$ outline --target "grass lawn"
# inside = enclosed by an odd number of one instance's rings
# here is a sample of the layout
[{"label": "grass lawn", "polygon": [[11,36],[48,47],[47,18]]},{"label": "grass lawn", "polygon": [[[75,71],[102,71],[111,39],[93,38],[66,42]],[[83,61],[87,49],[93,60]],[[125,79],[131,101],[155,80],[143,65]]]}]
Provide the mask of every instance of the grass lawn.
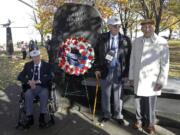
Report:
[{"label": "grass lawn", "polygon": [[170,68],[169,77],[180,78],[180,41],[169,41],[170,55]]},{"label": "grass lawn", "polygon": [[5,54],[3,53],[1,53],[0,58],[0,90],[4,90],[6,88],[10,85],[14,84],[12,83],[17,83],[16,78],[16,77],[18,73],[22,68],[24,64],[24,61],[20,59],[16,58],[17,59],[12,58],[14,59],[7,58]]}]

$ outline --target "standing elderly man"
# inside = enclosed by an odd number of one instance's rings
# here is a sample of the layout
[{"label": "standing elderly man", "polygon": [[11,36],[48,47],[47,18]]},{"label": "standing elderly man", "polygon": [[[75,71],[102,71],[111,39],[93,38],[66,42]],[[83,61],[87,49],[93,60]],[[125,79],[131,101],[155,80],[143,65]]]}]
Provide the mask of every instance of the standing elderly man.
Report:
[{"label": "standing elderly man", "polygon": [[119,124],[124,124],[123,116],[122,111],[123,100],[122,99],[123,94],[122,85],[124,80],[127,80],[128,76],[129,67],[129,63],[131,47],[131,43],[130,39],[126,36],[122,35],[119,31],[120,27],[120,21],[118,17],[112,16],[108,21],[108,27],[110,31],[106,33],[102,33],[99,37],[95,48],[96,56],[96,60],[97,68],[95,74],[101,78],[100,87],[101,85],[101,104],[103,115],[102,119],[100,120],[101,124],[102,122],[106,122],[111,119],[112,115],[111,110],[111,93],[113,93],[114,101],[114,114],[113,118],[117,120]]},{"label": "standing elderly man", "polygon": [[149,134],[155,133],[155,112],[157,96],[161,94],[161,90],[163,87],[167,82],[169,66],[169,52],[168,45],[167,41],[163,38],[159,36],[154,33],[155,28],[154,25],[155,24],[154,20],[148,19],[141,21],[141,29],[143,33],[143,36],[136,39],[135,40],[132,45],[132,49],[130,61],[129,79],[134,86],[135,95],[136,113],[136,117],[137,121],[135,122],[133,126],[137,129],[142,127],[143,126]]},{"label": "standing elderly man", "polygon": [[25,64],[24,68],[20,74],[19,73],[18,80],[19,80],[25,85],[27,86],[27,90],[25,92],[25,109],[27,117],[27,121],[26,126],[28,129],[34,123],[33,116],[33,99],[37,96],[39,96],[40,100],[40,110],[39,123],[39,127],[43,127],[46,125],[44,116],[45,117],[49,93],[48,91],[49,83],[51,80],[52,79],[50,65],[46,62],[40,59],[40,51],[38,50],[34,50],[30,52],[30,56],[31,56],[33,60]]}]

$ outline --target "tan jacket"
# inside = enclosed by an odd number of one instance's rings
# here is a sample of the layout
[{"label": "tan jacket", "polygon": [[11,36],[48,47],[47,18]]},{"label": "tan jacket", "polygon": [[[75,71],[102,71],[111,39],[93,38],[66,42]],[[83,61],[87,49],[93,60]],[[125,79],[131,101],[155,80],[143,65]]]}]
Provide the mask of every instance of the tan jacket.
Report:
[{"label": "tan jacket", "polygon": [[132,45],[131,57],[130,59],[129,78],[130,80],[134,80],[134,90],[136,95],[141,96],[148,96],[161,95],[161,90],[159,91],[154,91],[154,87],[156,83],[161,84],[162,86],[166,85],[168,76],[169,66],[169,50],[167,41],[165,39],[154,34],[151,38],[152,44],[148,45],[144,45],[144,38],[143,36],[136,39],[134,41]]}]

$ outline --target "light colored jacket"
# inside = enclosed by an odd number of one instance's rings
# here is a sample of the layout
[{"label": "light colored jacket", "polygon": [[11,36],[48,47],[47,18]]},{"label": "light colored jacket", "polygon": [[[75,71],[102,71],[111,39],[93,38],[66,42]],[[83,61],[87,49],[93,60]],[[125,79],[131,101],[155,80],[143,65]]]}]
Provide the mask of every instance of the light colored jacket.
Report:
[{"label": "light colored jacket", "polygon": [[155,84],[160,84],[164,87],[167,83],[168,74],[169,68],[169,49],[167,41],[163,38],[154,34],[151,38],[152,44],[148,45],[144,45],[144,38],[143,36],[136,39],[134,41],[132,45],[131,57],[130,59],[129,78],[130,80],[134,80],[134,90],[136,95],[141,96],[150,96],[161,95],[161,90],[159,91],[154,91]]}]

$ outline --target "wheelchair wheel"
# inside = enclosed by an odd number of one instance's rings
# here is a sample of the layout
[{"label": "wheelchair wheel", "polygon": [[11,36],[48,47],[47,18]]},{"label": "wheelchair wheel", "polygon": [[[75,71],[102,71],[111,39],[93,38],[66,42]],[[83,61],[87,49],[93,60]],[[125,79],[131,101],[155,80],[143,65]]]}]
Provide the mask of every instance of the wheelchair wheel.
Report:
[{"label": "wheelchair wheel", "polygon": [[54,82],[52,86],[51,96],[52,98],[51,99],[53,106],[54,111],[56,112],[58,108],[58,106],[56,94],[56,84]]},{"label": "wheelchair wheel", "polygon": [[25,125],[27,121],[27,119],[25,111],[24,101],[21,101],[19,105],[19,110],[18,119],[16,127],[16,129],[19,129],[20,127],[24,129],[25,127]]},{"label": "wheelchair wheel", "polygon": [[55,111],[55,106],[52,100],[50,100],[47,107],[48,111],[49,120],[48,123],[51,124],[55,124],[54,115],[54,114],[56,110]]},{"label": "wheelchair wheel", "polygon": [[55,90],[53,96],[53,101],[54,111],[56,112],[58,109],[58,105],[56,95]]},{"label": "wheelchair wheel", "polygon": [[54,115],[54,114],[57,110],[58,109],[57,105],[56,94],[56,86],[54,82],[52,85],[51,92],[50,96],[51,94],[51,96],[48,102],[47,109],[48,110],[49,122],[48,122],[51,126],[51,124],[55,124]]}]

